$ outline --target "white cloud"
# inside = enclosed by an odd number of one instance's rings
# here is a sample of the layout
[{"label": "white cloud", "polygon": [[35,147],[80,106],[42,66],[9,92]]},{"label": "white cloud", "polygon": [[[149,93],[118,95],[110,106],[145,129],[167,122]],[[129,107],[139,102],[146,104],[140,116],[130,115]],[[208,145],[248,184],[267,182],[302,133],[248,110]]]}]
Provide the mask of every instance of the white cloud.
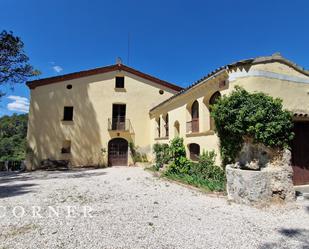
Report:
[{"label": "white cloud", "polygon": [[63,69],[61,66],[57,65],[56,65],[52,67],[53,69],[56,73],[59,73],[64,70]]},{"label": "white cloud", "polygon": [[11,95],[7,97],[7,98],[13,102],[7,104],[7,106],[8,110],[13,111],[22,112],[27,113],[29,110],[29,100],[25,97]]}]

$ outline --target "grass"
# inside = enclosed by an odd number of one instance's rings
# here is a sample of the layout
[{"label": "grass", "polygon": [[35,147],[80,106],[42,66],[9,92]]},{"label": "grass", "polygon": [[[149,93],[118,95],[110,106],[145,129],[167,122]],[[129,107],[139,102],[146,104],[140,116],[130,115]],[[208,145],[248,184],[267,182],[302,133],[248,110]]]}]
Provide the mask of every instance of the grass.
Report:
[{"label": "grass", "polygon": [[225,183],[212,180],[206,179],[201,178],[194,175],[182,175],[167,173],[167,171],[164,175],[166,178],[177,181],[194,186],[202,189],[208,192],[224,192],[225,190]]},{"label": "grass", "polygon": [[149,171],[153,172],[158,172],[157,167],[156,169],[155,165],[151,165],[153,166],[147,167],[144,169]]},{"label": "grass", "polygon": [[155,173],[155,176],[157,176],[165,178],[182,183],[196,187],[202,189],[203,191],[210,192],[225,192],[226,188],[225,183],[224,181],[217,181],[210,179],[206,179],[199,177],[195,175],[188,175],[186,174],[182,175],[170,173],[165,171],[160,173],[154,165],[151,166],[144,169],[146,170]]}]

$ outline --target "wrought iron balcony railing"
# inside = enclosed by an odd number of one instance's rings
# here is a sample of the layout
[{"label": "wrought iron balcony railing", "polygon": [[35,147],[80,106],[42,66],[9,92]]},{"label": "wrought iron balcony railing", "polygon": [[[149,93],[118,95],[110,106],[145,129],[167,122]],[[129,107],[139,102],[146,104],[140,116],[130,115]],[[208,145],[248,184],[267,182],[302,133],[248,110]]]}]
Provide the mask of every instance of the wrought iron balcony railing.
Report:
[{"label": "wrought iron balcony railing", "polygon": [[114,118],[109,118],[108,121],[108,130],[113,131],[126,131],[131,133],[135,133],[134,132],[132,125],[130,121],[130,119],[126,119],[125,117],[118,117]]}]

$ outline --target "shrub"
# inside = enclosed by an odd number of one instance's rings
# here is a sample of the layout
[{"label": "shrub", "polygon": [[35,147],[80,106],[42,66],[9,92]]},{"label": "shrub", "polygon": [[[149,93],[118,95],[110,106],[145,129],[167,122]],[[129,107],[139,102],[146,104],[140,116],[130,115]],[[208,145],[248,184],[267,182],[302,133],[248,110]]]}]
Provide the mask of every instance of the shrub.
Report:
[{"label": "shrub", "polygon": [[225,191],[225,176],[224,171],[219,166],[215,165],[215,159],[216,155],[213,150],[209,152],[204,152],[199,158],[198,164],[190,161],[182,159],[179,167],[174,161],[165,173],[168,178],[181,181],[194,186],[206,189],[212,191]]},{"label": "shrub", "polygon": [[204,151],[200,157],[198,163],[192,163],[191,167],[190,172],[191,175],[195,175],[200,178],[206,179],[210,179],[216,181],[224,181],[225,177],[224,170],[215,164],[215,161],[216,155],[214,151],[206,152]]},{"label": "shrub", "polygon": [[183,138],[176,137],[171,141],[170,150],[171,158],[172,162],[168,169],[168,173],[179,174],[186,174],[189,172],[191,163],[186,157],[186,152],[185,147],[183,143]]},{"label": "shrub", "polygon": [[216,131],[220,139],[220,146],[222,161],[223,165],[234,162],[243,144],[245,136],[246,137],[252,138],[254,143],[261,143],[267,146],[280,149],[289,147],[289,143],[293,137],[292,127],[293,126],[291,113],[283,109],[281,100],[277,98],[275,99],[263,93],[250,93],[239,87],[237,87],[229,96],[225,96],[217,100],[217,102],[211,107],[211,114],[215,121]]},{"label": "shrub", "polygon": [[156,143],[155,145],[154,143],[153,149],[155,156],[155,162],[156,162],[155,166],[157,170],[158,170],[164,166],[162,165],[169,163],[170,159],[170,154],[169,145],[167,144],[162,144]]},{"label": "shrub", "polygon": [[172,140],[169,148],[170,154],[171,163],[167,169],[164,173],[165,176],[171,179],[177,180],[199,187],[204,188],[211,191],[225,191],[225,175],[223,170],[219,167],[215,165],[215,159],[216,155],[214,151],[208,152],[204,152],[199,158],[198,163],[194,163],[186,158],[186,152],[185,147],[183,142],[183,138],[176,137]]}]

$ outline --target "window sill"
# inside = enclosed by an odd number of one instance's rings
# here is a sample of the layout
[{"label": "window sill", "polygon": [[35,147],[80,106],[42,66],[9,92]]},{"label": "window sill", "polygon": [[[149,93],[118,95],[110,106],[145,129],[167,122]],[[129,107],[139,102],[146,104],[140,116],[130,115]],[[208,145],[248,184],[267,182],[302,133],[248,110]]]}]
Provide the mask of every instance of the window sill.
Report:
[{"label": "window sill", "polygon": [[61,123],[67,125],[73,125],[74,123],[74,121],[72,120],[61,120]]},{"label": "window sill", "polygon": [[115,88],[113,89],[117,92],[126,92],[126,89],[124,88]]},{"label": "window sill", "polygon": [[170,138],[168,137],[159,137],[154,139],[157,141],[158,140],[168,140]]},{"label": "window sill", "polygon": [[190,137],[205,136],[213,135],[216,133],[212,130],[207,130],[209,131],[201,132],[196,132],[188,133],[187,132],[186,137]]}]

